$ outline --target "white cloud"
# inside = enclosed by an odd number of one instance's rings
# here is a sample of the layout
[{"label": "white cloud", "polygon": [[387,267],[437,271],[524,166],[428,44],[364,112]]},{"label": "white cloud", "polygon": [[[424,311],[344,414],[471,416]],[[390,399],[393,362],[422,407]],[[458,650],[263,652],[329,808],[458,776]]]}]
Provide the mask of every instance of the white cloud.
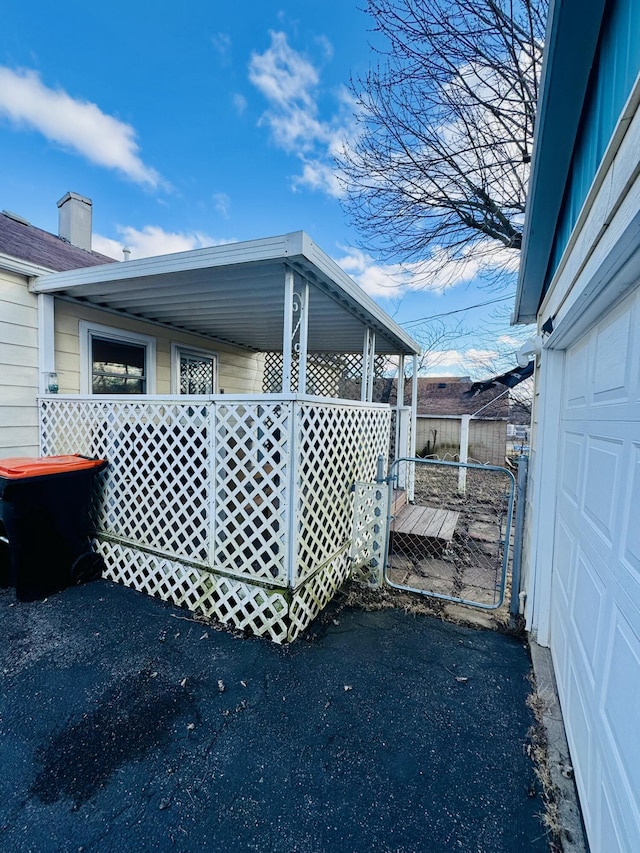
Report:
[{"label": "white cloud", "polygon": [[322,34],[316,37],[316,41],[320,47],[323,53],[325,60],[331,60],[334,55],[334,50],[333,46],[327,37]]},{"label": "white cloud", "polygon": [[211,42],[223,65],[228,65],[230,61],[230,56],[232,44],[231,37],[226,33],[217,33],[211,37]]},{"label": "white cloud", "polygon": [[122,246],[127,246],[131,251],[130,259],[156,256],[229,243],[235,241],[216,239],[206,234],[199,232],[168,232],[157,226],[148,225],[139,230],[131,226],[117,226],[116,231],[122,236],[119,241],[96,234],[93,237],[92,246],[94,250],[119,260],[123,259]]},{"label": "white cloud", "polygon": [[[321,120],[317,97],[320,84],[320,71],[311,61],[289,45],[286,34],[282,32],[271,32],[271,45],[263,54],[253,52],[249,66],[249,80],[266,99],[268,107],[260,118],[260,124],[269,127],[274,143],[288,153],[296,155],[303,163],[302,172],[292,180],[293,190],[303,187],[321,191],[332,197],[340,197],[343,193],[333,155],[341,151],[347,138],[353,135],[353,101],[345,87],[334,93],[336,108],[329,120]],[[320,35],[316,40],[326,61],[330,60],[333,49],[326,37]]]},{"label": "white cloud", "polygon": [[246,110],[247,106],[247,99],[243,95],[239,93],[235,93],[233,96],[233,104],[237,114],[240,116],[242,116]]},{"label": "white cloud", "polygon": [[314,190],[318,190],[333,198],[340,198],[343,194],[343,188],[340,182],[339,176],[335,167],[316,159],[312,159],[305,162],[302,173],[294,178],[292,182],[292,186],[294,190],[304,187]]},{"label": "white cloud", "polygon": [[220,191],[212,196],[217,211],[227,219],[229,215],[231,206],[231,199],[229,195]]},{"label": "white cloud", "polygon": [[459,375],[469,375],[473,377],[478,377],[486,374],[487,370],[491,372],[492,366],[499,354],[496,350],[472,348],[460,349],[434,350],[426,355],[421,373],[432,376]]},{"label": "white cloud", "polygon": [[504,345],[519,348],[523,342],[515,336],[505,334],[506,335],[501,335],[497,338],[497,342]]},{"label": "white cloud", "polygon": [[312,92],[319,82],[319,74],[313,65],[300,54],[289,46],[285,33],[271,31],[271,45],[263,54],[253,53],[249,64],[249,79],[265,96],[272,104],[278,104],[287,111],[295,103],[302,104],[309,108],[314,108]]},{"label": "white cloud", "polygon": [[119,171],[135,182],[155,188],[163,182],[156,170],[146,165],[141,158],[134,128],[130,125],[102,112],[96,104],[72,97],[62,89],[52,89],[45,86],[36,72],[29,70],[15,71],[9,68],[0,66],[0,114],[18,127],[25,127],[37,130],[48,139],[76,152],[95,164]]},{"label": "white cloud", "polygon": [[463,248],[455,257],[443,247],[434,247],[424,261],[404,265],[379,263],[369,255],[356,249],[349,249],[348,254],[335,260],[369,295],[376,297],[396,298],[407,291],[423,290],[435,293],[443,293],[450,288],[467,283],[484,274],[490,274],[492,270],[517,269],[519,252],[496,247],[490,240]]}]

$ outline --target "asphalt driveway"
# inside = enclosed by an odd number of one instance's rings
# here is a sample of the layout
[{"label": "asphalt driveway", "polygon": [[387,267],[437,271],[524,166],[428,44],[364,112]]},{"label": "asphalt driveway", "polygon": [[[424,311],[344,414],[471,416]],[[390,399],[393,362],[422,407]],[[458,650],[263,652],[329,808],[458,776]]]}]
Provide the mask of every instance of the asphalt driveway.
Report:
[{"label": "asphalt driveway", "polygon": [[279,853],[417,853],[421,851],[462,851],[490,853],[549,850],[540,815],[544,810],[526,744],[533,717],[526,706],[530,660],[523,641],[489,631],[469,629],[399,611],[365,612],[349,609],[312,627],[309,637],[287,647],[239,637],[194,622],[186,612],[105,581],[63,591],[43,602],[17,603],[12,591],[0,590],[0,674],[0,851],[107,853],[111,851],[255,851]]}]

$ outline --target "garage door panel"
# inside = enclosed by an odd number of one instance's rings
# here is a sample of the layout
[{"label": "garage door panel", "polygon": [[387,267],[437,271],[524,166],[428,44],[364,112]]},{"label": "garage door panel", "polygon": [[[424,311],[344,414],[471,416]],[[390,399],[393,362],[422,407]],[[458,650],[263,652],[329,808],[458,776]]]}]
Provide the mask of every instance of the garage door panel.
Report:
[{"label": "garage door panel", "polygon": [[556,529],[555,556],[555,570],[553,582],[559,584],[567,605],[569,600],[575,568],[574,562],[575,558],[574,537],[569,526],[566,525],[562,519],[559,519]]},{"label": "garage door panel", "polygon": [[583,457],[585,440],[584,434],[567,432],[564,435],[562,455],[563,461],[561,486],[565,496],[577,506],[579,501]]},{"label": "garage door panel", "polygon": [[620,308],[598,326],[595,332],[595,349],[593,363],[593,378],[591,399],[593,403],[629,402],[631,389],[631,352],[633,345],[631,330],[631,319],[635,309],[633,305],[629,306],[625,305]]},{"label": "garage door panel", "polygon": [[610,545],[612,541],[619,491],[621,487],[621,458],[623,451],[623,443],[618,440],[589,436],[585,461],[585,480],[583,508],[585,516]]},{"label": "garage door panel", "polygon": [[595,683],[596,659],[598,655],[602,638],[602,622],[606,591],[605,583],[595,567],[594,563],[583,549],[578,548],[576,569],[572,592],[572,598],[570,606],[571,618],[582,654],[585,673],[592,689]]},{"label": "garage door panel", "polygon": [[551,650],[561,706],[565,708],[568,662],[567,664],[568,648],[566,631],[567,625],[568,602],[564,600],[562,594],[556,591],[551,609],[551,629],[554,640]]},{"label": "garage door panel", "polygon": [[593,790],[593,770],[592,763],[594,756],[594,747],[589,719],[589,698],[585,697],[580,686],[582,682],[580,674],[576,672],[575,667],[570,663],[568,671],[566,706],[563,710],[565,721],[569,723],[567,731],[570,733],[568,737],[574,770],[578,783],[583,790]]},{"label": "garage door panel", "polygon": [[616,607],[613,614],[611,638],[604,670],[606,674],[602,687],[600,708],[603,730],[606,735],[604,747],[604,761],[608,768],[609,775],[617,781],[616,791],[622,810],[634,815],[634,821],[640,830],[640,741],[638,735],[638,712],[640,701],[640,640],[637,632]]},{"label": "garage door panel", "polygon": [[567,354],[565,368],[565,383],[564,387],[565,407],[568,411],[579,412],[587,407],[589,399],[588,376],[589,369],[591,341],[587,338],[573,348]]},{"label": "garage door panel", "polygon": [[640,582],[640,444],[633,444],[630,453],[630,460],[628,468],[629,474],[629,484],[622,538],[622,551],[624,566],[636,582]]},{"label": "garage door panel", "polygon": [[617,829],[623,822],[622,816],[617,813],[616,804],[611,802],[607,794],[607,788],[603,786],[598,792],[599,807],[597,811],[599,815],[599,824],[597,832],[594,836],[599,840],[594,849],[604,851],[622,851],[631,849],[623,843],[621,836]]}]

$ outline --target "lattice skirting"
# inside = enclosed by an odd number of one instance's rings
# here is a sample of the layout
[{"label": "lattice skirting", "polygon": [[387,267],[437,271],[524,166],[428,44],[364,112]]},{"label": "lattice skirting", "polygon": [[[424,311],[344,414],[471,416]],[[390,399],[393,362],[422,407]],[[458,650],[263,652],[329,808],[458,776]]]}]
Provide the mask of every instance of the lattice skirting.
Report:
[{"label": "lattice skirting", "polygon": [[345,549],[328,563],[317,573],[299,588],[293,595],[290,608],[288,641],[292,643],[333,597],[338,589],[347,578],[350,570],[349,550]]},{"label": "lattice skirting", "polygon": [[346,550],[338,555],[317,574],[292,594],[289,590],[268,590],[262,587],[147,553],[119,543],[96,539],[94,545],[104,558],[106,565],[106,578],[223,623],[279,643],[293,642],[327,604],[348,575],[350,564]]}]

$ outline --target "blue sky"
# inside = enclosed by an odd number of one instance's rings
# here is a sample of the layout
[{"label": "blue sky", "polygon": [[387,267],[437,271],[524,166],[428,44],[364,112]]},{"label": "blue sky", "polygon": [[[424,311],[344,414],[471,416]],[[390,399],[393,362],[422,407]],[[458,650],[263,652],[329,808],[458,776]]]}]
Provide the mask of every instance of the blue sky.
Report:
[{"label": "blue sky", "polygon": [[[118,258],[125,243],[136,257],[304,229],[400,323],[453,311],[513,293],[513,286],[499,292],[481,288],[474,262],[418,289],[412,278],[354,249],[357,239],[341,208],[332,155],[354,131],[352,104],[347,85],[350,78],[364,73],[374,57],[370,47],[376,36],[359,0],[222,3],[216,2],[88,3],[77,0],[34,4],[4,0],[0,47],[0,209],[13,210],[46,230],[57,232],[57,201],[69,189],[93,199],[94,248]],[[459,319],[470,334],[442,341],[443,353],[431,361],[426,372],[482,375],[496,363],[492,353],[513,351],[519,333],[508,327],[509,301],[444,318],[449,327]],[[421,326],[406,326],[419,339]]]}]

